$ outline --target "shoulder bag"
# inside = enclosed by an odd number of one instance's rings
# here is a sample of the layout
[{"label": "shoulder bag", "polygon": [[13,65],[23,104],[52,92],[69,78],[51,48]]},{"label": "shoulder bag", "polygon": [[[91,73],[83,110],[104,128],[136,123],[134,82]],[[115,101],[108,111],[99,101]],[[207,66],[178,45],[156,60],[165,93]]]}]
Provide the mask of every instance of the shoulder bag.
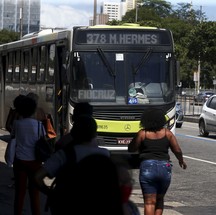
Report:
[{"label": "shoulder bag", "polygon": [[[44,131],[43,125],[38,120],[38,138],[39,138],[36,143],[35,148],[35,155],[36,159],[42,161],[40,162],[45,162],[51,155],[53,152],[53,148],[50,143],[48,138],[45,136]],[[42,136],[41,134],[42,131]]]}]

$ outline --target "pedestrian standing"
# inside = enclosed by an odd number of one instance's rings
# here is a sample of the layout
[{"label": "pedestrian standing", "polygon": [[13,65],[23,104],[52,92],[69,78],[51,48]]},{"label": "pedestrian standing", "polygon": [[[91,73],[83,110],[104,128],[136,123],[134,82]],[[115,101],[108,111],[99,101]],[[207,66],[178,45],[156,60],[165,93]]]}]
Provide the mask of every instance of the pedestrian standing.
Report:
[{"label": "pedestrian standing", "polygon": [[[13,105],[10,107],[6,122],[5,127],[8,132],[11,133],[13,127],[14,121],[20,118],[20,116],[17,111],[17,106],[18,108],[19,104],[25,96],[21,94],[16,97],[15,98],[13,101]],[[5,135],[5,137],[1,138],[3,141],[9,142],[10,140],[11,135],[9,134],[10,135]]]},{"label": "pedestrian standing", "polygon": [[[20,93],[13,101],[13,106],[11,106],[7,117],[6,124],[6,128],[9,133],[10,134],[1,136],[1,140],[5,141],[8,144],[12,144],[11,141],[12,141],[11,134],[12,128],[13,130],[14,121],[20,119],[21,117],[18,112],[17,109],[18,106],[19,108],[21,101],[22,103],[22,99],[26,97]],[[9,159],[5,159],[8,167],[12,167],[13,165],[14,157],[13,160],[12,159],[10,163],[8,160]],[[14,177],[12,177],[13,182],[8,185],[9,189],[10,188],[14,187]],[[5,154],[5,158],[7,157],[7,150],[6,148]],[[9,147],[9,146],[10,145],[6,146]]]},{"label": "pedestrian standing", "polygon": [[[72,117],[72,121],[73,125],[78,119],[79,121],[79,116],[86,115],[84,116],[89,116],[91,117],[93,113],[93,109],[92,105],[91,105],[87,102],[79,102],[81,103],[77,103],[74,107],[74,109]],[[55,151],[58,151],[59,149],[63,149],[67,144],[72,142],[73,138],[71,134],[71,132],[69,132],[61,137],[60,139],[56,141],[55,146]]]},{"label": "pedestrian standing", "polygon": [[171,182],[172,170],[172,165],[169,154],[169,148],[174,154],[179,162],[180,167],[184,168],[185,170],[187,166],[183,158],[182,151],[178,143],[176,138],[170,130],[165,127],[166,123],[165,113],[162,109],[150,108],[143,113],[141,117],[140,123],[141,129],[136,135],[128,146],[128,152],[138,152],[141,160],[139,176],[140,185],[142,190],[144,201],[144,215],[162,215],[164,207],[164,197],[169,187]]},{"label": "pedestrian standing", "polygon": [[[41,161],[36,160],[35,155],[35,148],[36,142],[39,138],[39,134],[45,133],[42,123],[34,118],[35,111],[37,106],[35,100],[31,98],[26,96],[20,103],[17,108],[18,113],[22,118],[15,120],[11,135],[16,141],[16,145],[15,158],[13,166],[15,181],[15,188],[14,211],[14,215],[22,215],[26,191],[28,188],[29,193],[32,215],[40,215],[40,192],[35,184],[34,178],[35,172],[42,166]],[[40,127],[41,131],[38,131]]]}]

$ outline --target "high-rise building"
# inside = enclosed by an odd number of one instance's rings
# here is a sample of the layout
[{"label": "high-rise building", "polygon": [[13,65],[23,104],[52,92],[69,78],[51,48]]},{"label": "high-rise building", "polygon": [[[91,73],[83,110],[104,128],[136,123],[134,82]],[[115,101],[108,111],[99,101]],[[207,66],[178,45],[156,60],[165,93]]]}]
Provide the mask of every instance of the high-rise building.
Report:
[{"label": "high-rise building", "polygon": [[41,4],[40,0],[0,0],[0,29],[5,29],[17,32],[21,32],[22,36],[23,35],[37,31],[39,31],[40,27],[40,10]]},{"label": "high-rise building", "polygon": [[134,9],[136,4],[137,0],[122,0],[122,2],[126,2],[126,5],[127,11]]},{"label": "high-rise building", "polygon": [[121,0],[121,2],[120,3],[116,3],[112,2],[113,3],[103,2],[101,5],[101,13],[104,14],[108,14],[109,16],[109,21],[116,20],[121,20],[122,18],[122,16],[124,16],[126,12],[135,8],[136,0]]},{"label": "high-rise building", "polygon": [[[115,2],[102,2],[100,7],[100,11],[99,15],[97,12],[96,17],[96,24],[105,24],[109,21],[116,20],[120,21],[122,20],[122,16],[124,16],[126,12],[135,8],[136,2],[138,0],[121,0],[119,3]],[[91,18],[89,22],[90,25],[93,25],[93,18]],[[93,5],[95,6],[95,11],[97,11],[97,5]]]},{"label": "high-rise building", "polygon": [[101,8],[101,13],[104,14],[108,14],[109,16],[109,21],[116,20],[121,20],[120,7],[120,3],[108,2],[103,2]]}]

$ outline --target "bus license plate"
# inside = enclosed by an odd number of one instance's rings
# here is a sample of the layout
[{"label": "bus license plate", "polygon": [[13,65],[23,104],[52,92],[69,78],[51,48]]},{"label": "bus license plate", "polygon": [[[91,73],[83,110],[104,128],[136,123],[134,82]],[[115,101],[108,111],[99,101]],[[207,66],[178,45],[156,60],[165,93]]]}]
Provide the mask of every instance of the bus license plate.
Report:
[{"label": "bus license plate", "polygon": [[128,145],[131,141],[133,139],[129,138],[126,138],[122,139],[117,139],[117,143],[123,145]]}]

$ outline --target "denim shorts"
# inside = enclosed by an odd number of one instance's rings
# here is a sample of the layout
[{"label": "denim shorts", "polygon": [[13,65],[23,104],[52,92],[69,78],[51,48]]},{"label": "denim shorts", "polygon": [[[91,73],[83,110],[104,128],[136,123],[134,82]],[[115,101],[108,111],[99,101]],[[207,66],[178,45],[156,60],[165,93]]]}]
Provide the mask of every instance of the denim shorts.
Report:
[{"label": "denim shorts", "polygon": [[171,182],[172,170],[172,164],[170,161],[150,160],[145,160],[141,162],[140,167],[140,171],[139,178],[140,184],[143,194],[166,194],[167,190],[168,189]]}]

